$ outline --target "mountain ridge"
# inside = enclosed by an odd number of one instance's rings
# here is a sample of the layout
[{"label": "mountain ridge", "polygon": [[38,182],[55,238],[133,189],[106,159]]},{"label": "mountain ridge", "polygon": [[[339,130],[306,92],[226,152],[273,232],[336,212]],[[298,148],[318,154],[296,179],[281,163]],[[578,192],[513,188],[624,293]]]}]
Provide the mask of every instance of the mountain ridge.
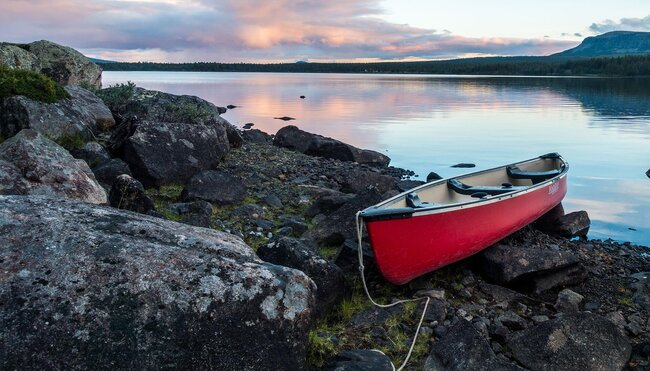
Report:
[{"label": "mountain ridge", "polygon": [[588,37],[583,40],[581,44],[573,48],[557,53],[550,55],[554,57],[610,57],[628,55],[639,55],[650,54],[650,32],[620,31],[613,31],[599,35]]}]

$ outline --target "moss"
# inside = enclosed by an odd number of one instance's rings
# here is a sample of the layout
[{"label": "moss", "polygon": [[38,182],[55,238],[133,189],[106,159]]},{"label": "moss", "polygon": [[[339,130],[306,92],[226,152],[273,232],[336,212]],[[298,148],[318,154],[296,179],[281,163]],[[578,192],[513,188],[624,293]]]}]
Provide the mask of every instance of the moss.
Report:
[{"label": "moss", "polygon": [[82,148],[89,140],[83,136],[79,134],[64,134],[56,139],[55,142],[66,149],[69,150]]},{"label": "moss", "polygon": [[321,323],[310,330],[308,336],[309,345],[307,351],[307,360],[308,364],[321,368],[325,361],[335,355],[339,350],[339,344],[341,343],[341,339],[336,335],[342,331],[342,326],[332,327],[328,326],[327,324]]},{"label": "moss", "polygon": [[112,108],[124,105],[131,99],[134,93],[136,86],[133,82],[129,81],[125,84],[118,84],[110,86],[105,89],[97,90],[95,94],[101,99],[103,100],[106,105]]},{"label": "moss", "polygon": [[156,210],[160,211],[164,215],[170,219],[176,221],[180,220],[180,216],[170,212],[166,209],[169,204],[179,202],[182,191],[184,187],[181,185],[167,185],[156,188],[150,188],[145,191],[148,196],[153,200]]},{"label": "moss", "polygon": [[20,95],[25,96],[31,99],[47,103],[54,103],[64,99],[69,99],[70,95],[65,91],[63,87],[50,78],[40,73],[22,69],[11,69],[4,65],[0,65],[0,100],[11,96]]},{"label": "moss", "polygon": [[335,257],[338,251],[338,247],[334,246],[323,246],[325,247],[320,247],[319,251],[321,256],[322,257],[327,260],[331,259]]}]

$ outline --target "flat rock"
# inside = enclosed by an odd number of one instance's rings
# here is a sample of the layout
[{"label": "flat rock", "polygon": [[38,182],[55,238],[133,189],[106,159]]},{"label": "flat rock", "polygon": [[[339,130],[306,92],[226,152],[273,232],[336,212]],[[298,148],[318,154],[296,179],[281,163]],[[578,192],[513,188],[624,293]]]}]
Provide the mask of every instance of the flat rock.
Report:
[{"label": "flat rock", "polygon": [[523,370],[514,364],[507,363],[499,359],[494,352],[486,338],[480,334],[474,326],[470,322],[461,319],[456,324],[452,326],[444,336],[432,346],[430,353],[426,360],[423,370],[431,371],[446,370],[471,370],[480,371],[503,370]]},{"label": "flat rock", "polygon": [[[479,256],[480,266],[485,275],[493,281],[499,284],[517,283],[528,284],[534,283],[533,278],[537,279],[537,276],[541,276],[548,275],[579,264],[579,260],[576,255],[568,252],[558,251],[546,249],[527,247],[518,247],[502,244],[497,244],[483,251]],[[566,276],[566,280],[556,280],[558,285],[572,283],[576,279],[576,275]]]},{"label": "flat rock", "polygon": [[11,137],[23,129],[30,128],[41,133],[54,140],[58,140],[67,137],[78,137],[89,141],[97,134],[107,131],[115,126],[115,121],[111,113],[102,100],[89,91],[78,86],[68,86],[64,88],[70,95],[72,99],[65,99],[55,103],[44,103],[22,96],[13,96],[0,101],[0,133],[6,138]]},{"label": "flat rock", "polygon": [[346,290],[345,278],[341,269],[332,263],[321,258],[317,251],[301,241],[293,238],[283,237],[276,241],[260,247],[257,251],[258,256],[265,261],[275,264],[297,269],[308,275],[315,283],[317,288],[316,293],[316,303],[317,313],[321,314],[325,313],[342,298]]},{"label": "flat rock", "polygon": [[472,168],[476,167],[476,165],[472,163],[460,163],[453,165],[450,167],[455,168]]},{"label": "flat rock", "polygon": [[343,351],[328,361],[324,368],[327,371],[392,371],[394,369],[390,360],[385,354],[377,350],[359,349],[354,350]]},{"label": "flat rock", "polygon": [[225,205],[239,203],[243,200],[246,194],[247,187],[243,184],[241,180],[233,176],[223,172],[213,170],[209,170],[198,173],[191,178],[182,192],[181,198],[186,201],[203,200],[220,205]]},{"label": "flat rock", "polygon": [[359,194],[352,199],[341,206],[303,235],[303,238],[313,240],[320,244],[332,246],[338,246],[347,239],[355,239],[356,231],[355,216],[358,211],[375,204],[379,202],[383,199],[381,194],[374,189],[370,189]]},{"label": "flat rock", "polygon": [[211,226],[212,206],[209,202],[200,200],[198,201],[183,203],[179,203],[168,205],[167,209],[172,212],[180,216],[179,222],[195,226],[208,228]]},{"label": "flat rock", "polygon": [[336,159],[343,161],[351,161],[372,166],[385,167],[389,164],[390,158],[380,153],[369,150],[360,149],[331,138],[321,136],[301,130],[295,126],[291,125],[282,128],[277,132],[274,138],[273,144],[277,146],[286,148],[314,156]]},{"label": "flat rock", "polygon": [[342,191],[348,193],[359,193],[372,187],[377,189],[379,193],[383,194],[396,188],[396,179],[391,176],[381,174],[377,172],[366,170],[355,169],[355,170],[345,172],[340,181]]},{"label": "flat rock", "polygon": [[165,368],[263,370],[271,365],[277,369],[295,370],[305,368],[307,335],[312,315],[315,285],[301,271],[262,262],[242,240],[232,235],[112,208],[62,199],[34,196],[0,196],[0,235],[4,236],[0,249],[0,335],[3,340],[0,369],[160,369]]},{"label": "flat rock", "polygon": [[590,220],[586,211],[579,211],[577,212],[573,212],[560,217],[556,221],[556,226],[554,232],[559,235],[567,238],[580,237],[586,237],[590,227]]},{"label": "flat rock", "polygon": [[82,160],[75,159],[65,149],[34,130],[24,129],[16,135],[0,144],[0,194],[9,195],[53,195],[99,204],[107,202],[107,194],[97,181],[86,163]]},{"label": "flat rock", "polygon": [[198,173],[216,167],[230,149],[224,127],[211,124],[199,124],[189,125],[181,123],[156,122],[132,120],[123,123],[111,137],[113,151],[128,164],[135,178],[142,182],[145,187],[178,184],[184,183]]},{"label": "flat rock", "polygon": [[153,202],[146,194],[143,185],[129,175],[123,174],[116,177],[112,185],[109,195],[109,202],[111,206],[119,209],[123,209],[145,214],[155,208]]},{"label": "flat rock", "polygon": [[631,346],[629,341],[613,323],[598,315],[586,312],[562,316],[545,322],[537,326],[529,328],[519,333],[508,342],[508,346],[512,351],[513,357],[525,367],[536,370],[620,370],[626,365],[631,353]]}]

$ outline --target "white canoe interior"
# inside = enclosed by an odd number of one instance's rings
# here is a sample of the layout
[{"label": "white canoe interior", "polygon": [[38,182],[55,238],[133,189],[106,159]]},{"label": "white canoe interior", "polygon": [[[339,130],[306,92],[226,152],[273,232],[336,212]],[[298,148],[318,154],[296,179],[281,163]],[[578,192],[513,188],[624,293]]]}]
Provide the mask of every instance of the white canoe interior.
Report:
[{"label": "white canoe interior", "polygon": [[403,208],[426,209],[439,208],[476,201],[527,190],[534,186],[549,182],[566,172],[568,167],[565,161],[557,154],[547,154],[540,157],[522,162],[460,176],[446,180],[438,180],[420,186],[394,197],[368,209],[388,209]]}]

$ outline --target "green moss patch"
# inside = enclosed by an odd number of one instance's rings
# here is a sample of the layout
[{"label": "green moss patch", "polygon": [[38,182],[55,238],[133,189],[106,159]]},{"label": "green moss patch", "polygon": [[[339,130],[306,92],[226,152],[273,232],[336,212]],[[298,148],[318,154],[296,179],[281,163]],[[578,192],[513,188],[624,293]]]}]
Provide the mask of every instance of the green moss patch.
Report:
[{"label": "green moss patch", "polygon": [[65,91],[63,87],[50,78],[40,73],[22,69],[11,69],[4,65],[0,65],[0,100],[12,96],[20,95],[25,96],[31,99],[47,103],[54,103],[64,99],[70,98],[70,95]]}]

